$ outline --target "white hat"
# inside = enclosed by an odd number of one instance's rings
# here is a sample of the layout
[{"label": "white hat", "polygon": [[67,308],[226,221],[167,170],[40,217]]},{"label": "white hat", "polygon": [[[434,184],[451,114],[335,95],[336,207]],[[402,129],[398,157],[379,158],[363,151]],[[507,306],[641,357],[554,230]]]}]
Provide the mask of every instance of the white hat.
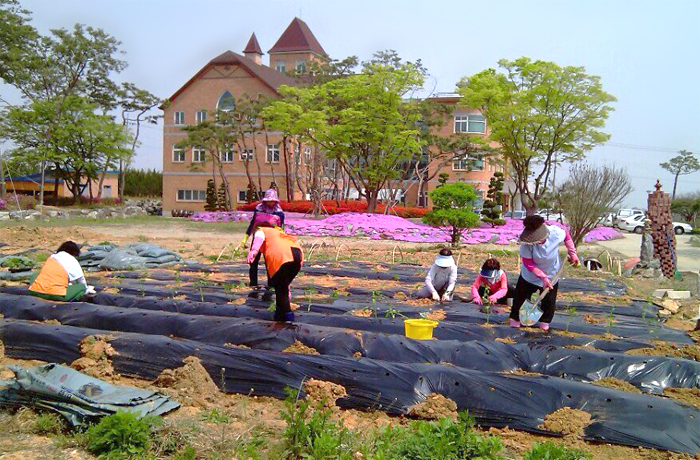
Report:
[{"label": "white hat", "polygon": [[438,255],[436,259],[435,260],[435,264],[440,267],[443,268],[447,268],[456,265],[454,260],[452,256],[448,256]]}]

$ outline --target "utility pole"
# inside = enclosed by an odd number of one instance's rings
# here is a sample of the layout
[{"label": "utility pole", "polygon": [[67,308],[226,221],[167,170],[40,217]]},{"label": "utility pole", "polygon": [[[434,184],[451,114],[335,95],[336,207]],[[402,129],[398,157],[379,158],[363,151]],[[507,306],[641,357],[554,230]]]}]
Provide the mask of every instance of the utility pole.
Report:
[{"label": "utility pole", "polygon": [[6,194],[5,170],[4,167],[4,157],[2,152],[0,150],[0,198],[5,200]]}]

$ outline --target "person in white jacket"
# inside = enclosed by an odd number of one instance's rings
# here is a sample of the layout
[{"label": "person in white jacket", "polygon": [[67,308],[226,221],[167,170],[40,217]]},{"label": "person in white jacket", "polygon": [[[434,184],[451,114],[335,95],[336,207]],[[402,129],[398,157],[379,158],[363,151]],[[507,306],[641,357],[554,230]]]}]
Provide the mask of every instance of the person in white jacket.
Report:
[{"label": "person in white jacket", "polygon": [[457,267],[450,249],[444,248],[440,252],[425,278],[425,286],[416,292],[415,297],[422,298],[431,298],[436,301],[450,301],[457,281]]}]

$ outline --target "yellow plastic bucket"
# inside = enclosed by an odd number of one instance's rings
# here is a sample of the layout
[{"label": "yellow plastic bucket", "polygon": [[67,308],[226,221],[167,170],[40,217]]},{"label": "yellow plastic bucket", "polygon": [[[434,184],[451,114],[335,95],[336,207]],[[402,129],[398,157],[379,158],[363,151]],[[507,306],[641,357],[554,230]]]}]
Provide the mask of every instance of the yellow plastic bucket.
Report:
[{"label": "yellow plastic bucket", "polygon": [[404,321],[405,329],[405,335],[409,338],[419,340],[431,340],[433,337],[433,329],[438,325],[437,321],[426,319],[407,319]]}]

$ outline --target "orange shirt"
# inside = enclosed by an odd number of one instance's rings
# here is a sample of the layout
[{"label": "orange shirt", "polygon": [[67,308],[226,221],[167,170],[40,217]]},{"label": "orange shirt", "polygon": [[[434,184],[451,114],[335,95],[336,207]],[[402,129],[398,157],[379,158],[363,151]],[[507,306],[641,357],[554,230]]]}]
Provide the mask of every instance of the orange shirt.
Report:
[{"label": "orange shirt", "polygon": [[49,257],[46,261],[35,281],[30,285],[29,290],[38,293],[62,296],[66,295],[68,284],[69,286],[69,276],[67,271],[54,257]]},{"label": "orange shirt", "polygon": [[[267,272],[270,278],[276,273],[283,264],[294,260],[292,252],[292,248],[298,248],[301,252],[301,247],[296,238],[283,232],[282,230],[275,228],[262,227],[257,230],[264,232],[265,239],[259,251],[264,255]],[[303,261],[303,252],[302,254],[302,263]]]}]

